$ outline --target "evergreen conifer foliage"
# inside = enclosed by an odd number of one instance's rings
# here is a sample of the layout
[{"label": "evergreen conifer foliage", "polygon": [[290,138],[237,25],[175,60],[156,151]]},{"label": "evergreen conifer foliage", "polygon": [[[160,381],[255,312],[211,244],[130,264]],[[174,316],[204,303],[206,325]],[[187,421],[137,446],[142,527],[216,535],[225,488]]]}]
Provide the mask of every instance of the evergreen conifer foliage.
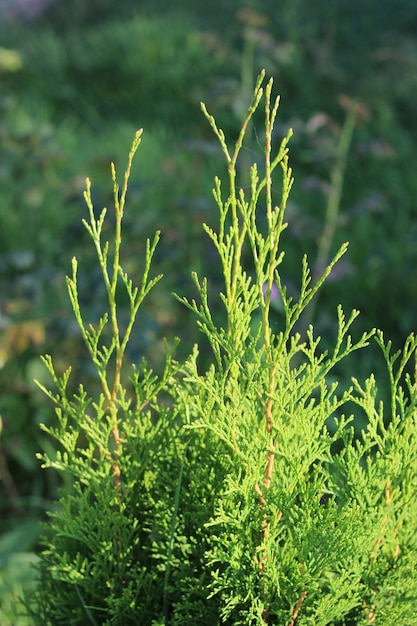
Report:
[{"label": "evergreen conifer foliage", "polygon": [[[75,395],[68,392],[69,371],[58,375],[51,357],[44,358],[56,390],[43,389],[56,406],[57,426],[47,429],[59,446],[55,457],[42,456],[43,463],[73,477],[45,528],[44,547],[39,563],[39,587],[29,604],[35,623],[44,626],[97,624],[109,626],[228,625],[331,626],[417,624],[415,578],[417,558],[417,380],[406,373],[417,349],[417,338],[410,336],[402,352],[394,353],[381,334],[371,331],[354,340],[352,330],[358,311],[346,316],[340,306],[337,311],[338,333],[332,350],[325,352],[311,326],[304,338],[297,333],[296,323],[348,246],[343,245],[320,279],[313,285],[306,257],[302,261],[300,294],[297,302],[288,296],[280,274],[285,209],[293,180],[288,158],[289,132],[275,152],[274,124],[280,101],[272,97],[273,82],[261,74],[255,87],[253,99],[233,149],[203,104],[202,108],[222,148],[228,166],[226,183],[215,178],[214,197],[220,217],[216,227],[204,226],[217,251],[225,282],[221,293],[211,293],[207,279],[193,273],[197,299],[175,296],[192,311],[213,352],[212,364],[203,372],[197,345],[185,363],[178,363],[168,346],[164,371],[156,375],[144,361],[138,366],[127,363],[126,348],[141,304],[160,277],[152,278],[151,265],[159,234],[146,245],[142,283],[135,287],[122,266],[122,222],[132,160],[140,142],[140,131],[134,140],[121,190],[112,167],[115,213],[113,241],[103,241],[104,211],[96,218],[87,181],[88,232],[95,246],[108,298],[108,309],[95,325],[85,323],[77,294],[77,262],[67,283],[74,312],[101,387],[98,395],[81,386]],[[354,350],[365,349],[374,334],[387,363],[392,402],[387,408],[378,399],[374,376],[341,392],[330,376],[334,367]],[[264,164],[251,167],[249,189],[237,187],[239,154],[254,114],[264,107]],[[131,313],[127,324],[119,322],[117,293],[126,293]],[[278,288],[284,313],[279,324],[271,320],[271,298]],[[367,415],[367,428],[356,439],[352,423],[356,410]],[[280,202],[275,205],[276,169],[281,171]],[[224,323],[218,323],[219,302],[224,309]]]}]

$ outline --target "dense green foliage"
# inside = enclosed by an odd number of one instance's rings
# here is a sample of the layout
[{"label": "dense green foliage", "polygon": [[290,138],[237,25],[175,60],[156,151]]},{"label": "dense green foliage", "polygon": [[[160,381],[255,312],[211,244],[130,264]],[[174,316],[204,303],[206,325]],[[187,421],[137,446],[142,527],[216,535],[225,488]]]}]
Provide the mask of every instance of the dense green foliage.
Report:
[{"label": "dense green foliage", "polygon": [[[283,99],[277,135],[293,126],[292,160],[296,181],[287,209],[286,256],[280,269],[290,295],[299,299],[299,269],[303,254],[307,251],[315,280],[345,239],[351,241],[349,253],[340,260],[325,288],[307,309],[297,329],[304,335],[310,321],[330,350],[337,333],[334,310],[337,303],[362,310],[356,325],[359,333],[374,326],[383,329],[397,350],[415,327],[417,230],[415,215],[416,181],[414,164],[417,90],[416,5],[412,0],[320,3],[303,0],[235,0],[201,3],[179,0],[168,8],[165,2],[126,0],[122,5],[106,0],[55,3],[36,22],[10,21],[0,23],[0,318],[0,412],[3,427],[0,437],[0,621],[7,626],[26,626],[27,621],[12,608],[23,583],[28,578],[41,519],[62,480],[53,471],[41,472],[35,453],[39,450],[53,454],[53,441],[39,430],[39,422],[54,425],[54,414],[33,383],[35,377],[47,383],[38,355],[52,350],[58,371],[73,363],[72,392],[81,381],[96,384],[68,303],[64,278],[73,252],[82,262],[77,284],[87,320],[96,320],[105,298],[80,222],[85,210],[80,198],[86,174],[93,178],[95,204],[110,205],[107,162],[119,162],[137,126],[147,127],[135,168],[124,229],[125,268],[138,280],[140,250],[156,228],[163,231],[154,259],[155,271],[166,276],[150,293],[141,311],[141,333],[134,334],[128,347],[129,360],[138,364],[144,354],[157,373],[165,367],[162,337],[182,336],[176,357],[185,357],[197,337],[190,315],[168,294],[191,292],[190,270],[207,276],[212,289],[220,290],[222,277],[200,224],[212,221],[212,204],[208,198],[213,174],[219,171],[219,152],[199,112],[199,100],[204,100],[231,141],[237,137],[257,72],[265,66]],[[334,367],[333,376],[346,389],[352,374],[363,380],[371,370],[384,377],[379,351],[371,346]],[[262,162],[262,119],[253,117],[238,173],[239,184],[248,187],[250,162]],[[283,312],[279,302],[272,302],[274,322],[282,324]],[[210,363],[209,343],[202,341],[200,359]],[[357,429],[364,426],[363,416],[356,414]]]},{"label": "dense green foliage", "polygon": [[[325,351],[310,325],[304,338],[293,329],[347,248],[345,243],[314,284],[304,256],[299,300],[290,297],[281,276],[283,219],[293,181],[287,147],[290,131],[275,149],[274,128],[279,99],[272,99],[272,79],[264,86],[262,73],[236,143],[231,149],[214,118],[202,107],[227,159],[228,183],[216,178],[213,192],[219,211],[219,224],[203,226],[217,252],[223,276],[223,291],[212,290],[206,278],[193,273],[198,298],[177,297],[194,315],[213,352],[212,364],[205,369],[197,346],[183,364],[172,359],[176,346],[167,347],[163,375],[155,375],[144,358],[139,368],[128,363],[127,349],[142,302],[162,277],[151,277],[151,266],[160,233],[146,243],[141,279],[136,287],[124,268],[122,225],[132,160],[141,140],[141,130],[136,135],[121,188],[112,167],[115,211],[113,234],[105,237],[106,209],[96,217],[88,178],[85,195],[90,219],[83,222],[95,246],[107,298],[107,307],[94,323],[85,323],[78,293],[78,263],[74,257],[68,287],[73,310],[102,391],[94,394],[82,383],[74,394],[69,387],[71,368],[59,375],[50,356],[43,358],[56,387],[52,392],[40,385],[56,407],[57,426],[43,427],[59,444],[56,454],[41,454],[44,466],[71,476],[74,482],[65,490],[45,530],[39,565],[39,586],[29,602],[34,623],[44,626],[99,624],[110,626],[187,624],[348,626],[372,623],[388,626],[415,622],[417,550],[417,379],[404,374],[405,366],[416,355],[417,339],[410,334],[402,353],[394,353],[379,331],[376,338],[388,366],[391,403],[378,402],[375,376],[344,390],[330,376],[336,364],[355,351],[366,349],[375,331],[352,337],[357,310],[347,318],[340,306],[337,311],[337,334],[333,348]],[[248,125],[263,101],[265,113],[264,165],[252,165],[247,192],[237,186],[237,168]],[[271,301],[275,290],[282,300],[283,316],[280,325],[271,320]],[[356,439],[349,408],[365,414],[367,426]],[[283,173],[279,205],[273,202],[276,168]],[[119,318],[120,292],[127,294],[129,316]],[[221,302],[225,310],[224,323],[216,321],[216,308]]]}]

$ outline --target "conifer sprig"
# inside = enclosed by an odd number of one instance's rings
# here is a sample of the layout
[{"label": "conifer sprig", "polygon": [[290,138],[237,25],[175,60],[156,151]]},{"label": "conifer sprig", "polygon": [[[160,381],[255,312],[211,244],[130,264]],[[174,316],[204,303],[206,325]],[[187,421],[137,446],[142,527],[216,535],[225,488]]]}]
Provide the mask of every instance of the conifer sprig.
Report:
[{"label": "conifer sprig", "polygon": [[[108,411],[111,417],[114,446],[114,459],[113,468],[115,483],[119,493],[121,492],[119,458],[120,452],[119,414],[121,381],[124,355],[138,311],[145,297],[162,276],[149,279],[149,273],[154,252],[159,240],[159,231],[151,242],[147,240],[142,282],[140,287],[135,287],[121,265],[120,252],[122,240],[122,224],[129,178],[133,159],[141,142],[142,130],[136,132],[129,155],[121,192],[117,180],[117,175],[114,163],[111,164],[115,213],[115,226],[112,257],[110,257],[110,241],[102,242],[102,231],[107,210],[103,208],[98,219],[95,216],[91,192],[91,182],[87,178],[84,196],[89,213],[89,222],[83,219],[83,223],[95,246],[107,294],[109,311],[101,317],[96,328],[93,324],[85,325],[79,303],[77,284],[77,259],[72,260],[72,277],[67,279],[68,290],[75,315],[86,345],[99,376]],[[116,295],[121,280],[128,295],[130,306],[129,320],[122,336],[121,334],[116,303]],[[110,321],[111,327],[111,338],[107,346],[102,340],[104,331]],[[114,356],[113,373],[112,379],[110,373],[110,363]]]},{"label": "conifer sprig", "polygon": [[[122,225],[132,161],[142,136],[139,130],[132,145],[121,190],[112,164],[115,215],[113,235],[103,242],[106,209],[96,218],[88,179],[85,197],[90,216],[85,225],[95,247],[108,299],[97,322],[87,324],[79,303],[76,259],[68,283],[70,298],[88,353],[101,384],[98,392],[90,392],[87,381],[71,392],[71,367],[59,374],[50,356],[44,358],[56,391],[41,387],[56,407],[56,424],[43,428],[58,442],[57,453],[41,455],[44,464],[70,477],[47,526],[39,567],[41,583],[30,606],[34,624],[41,626],[110,626],[278,626],[347,626],[373,623],[388,626],[414,624],[417,562],[417,409],[416,336],[410,335],[401,351],[395,352],[380,332],[375,335],[388,368],[389,401],[381,399],[375,375],[340,388],[336,369],[353,351],[366,348],[375,331],[355,336],[356,309],[346,316],[341,306],[337,307],[334,346],[324,350],[312,324],[299,324],[337,261],[348,249],[345,243],[317,279],[303,256],[298,299],[286,295],[283,250],[286,205],[293,182],[288,150],[291,130],[276,147],[275,123],[280,99],[273,97],[273,81],[261,73],[238,138],[232,147],[203,104],[202,109],[223,150],[227,168],[226,183],[216,177],[213,194],[218,210],[218,226],[203,226],[217,252],[225,284],[217,294],[206,278],[193,273],[197,298],[176,297],[192,311],[214,354],[206,370],[200,364],[199,344],[181,365],[167,347],[163,373],[154,373],[144,361],[132,365],[130,378],[125,378],[128,345],[139,308],[160,277],[151,278],[151,264],[160,233],[146,243],[141,285],[135,286],[122,266]],[[264,133],[256,133],[265,161],[250,168],[250,184],[240,189],[237,183],[244,142],[263,105]],[[128,295],[128,323],[120,324],[118,290]],[[281,312],[275,319],[271,299],[278,289],[282,303]],[[356,414],[366,421],[362,431],[354,427]],[[280,169],[281,192],[273,178]],[[223,306],[223,322],[215,309]]]}]

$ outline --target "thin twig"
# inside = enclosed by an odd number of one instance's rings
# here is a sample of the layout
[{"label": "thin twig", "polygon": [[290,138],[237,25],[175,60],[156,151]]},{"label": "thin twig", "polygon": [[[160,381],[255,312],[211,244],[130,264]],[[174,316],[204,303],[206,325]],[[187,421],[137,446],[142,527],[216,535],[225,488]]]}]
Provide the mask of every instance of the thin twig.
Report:
[{"label": "thin twig", "polygon": [[288,626],[294,626],[300,610],[305,599],[307,595],[307,591],[303,590],[300,595],[295,606],[291,616],[290,623],[289,621]]}]

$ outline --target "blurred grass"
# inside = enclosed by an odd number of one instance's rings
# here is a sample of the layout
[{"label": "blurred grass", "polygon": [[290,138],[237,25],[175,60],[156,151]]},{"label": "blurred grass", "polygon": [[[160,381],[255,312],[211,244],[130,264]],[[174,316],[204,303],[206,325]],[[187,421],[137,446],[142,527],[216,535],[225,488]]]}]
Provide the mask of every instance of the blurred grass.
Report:
[{"label": "blurred grass", "polygon": [[37,556],[30,551],[38,538],[39,532],[39,524],[36,519],[30,519],[16,523],[13,529],[4,534],[0,538],[0,622],[2,626],[30,626],[30,622],[24,613],[24,605],[25,597],[35,585],[35,571],[34,566],[37,560]]},{"label": "blurred grass", "polygon": [[23,600],[28,591],[34,588],[35,583],[34,574],[34,568],[37,558],[33,553],[23,552],[24,553],[16,552],[11,555],[0,569],[0,623],[4,626],[30,626],[31,622],[29,618],[25,616]]},{"label": "blurred grass", "polygon": [[[91,177],[96,210],[112,205],[109,162],[114,161],[121,175],[135,129],[146,128],[132,174],[125,233],[125,266],[132,275],[139,275],[144,240],[160,227],[163,239],[157,253],[155,272],[163,272],[166,278],[153,294],[140,319],[141,328],[130,347],[130,358],[137,363],[144,354],[157,369],[162,360],[162,337],[182,336],[181,355],[187,354],[198,334],[169,292],[191,293],[190,269],[208,275],[210,285],[222,280],[216,271],[215,256],[201,230],[202,221],[214,222],[211,192],[213,174],[219,173],[219,152],[198,106],[203,99],[232,142],[250,96],[252,78],[263,66],[275,79],[275,90],[282,95],[277,136],[293,126],[295,133],[289,150],[296,180],[288,208],[283,275],[290,292],[296,297],[301,255],[307,252],[314,268],[323,231],[340,136],[351,105],[360,108],[349,149],[334,238],[328,242],[331,255],[345,239],[352,243],[322,295],[312,320],[319,335],[332,338],[336,303],[363,311],[357,332],[375,325],[382,328],[398,347],[415,326],[415,305],[417,298],[417,179],[415,175],[417,75],[417,5],[411,0],[312,2],[305,0],[265,0],[200,3],[180,0],[168,9],[165,2],[127,0],[119,7],[109,0],[72,0],[70,10],[66,2],[55,2],[36,22],[14,21],[0,24],[0,371],[1,456],[0,507],[0,624],[23,624],[17,599],[24,587],[32,583],[30,550],[36,550],[39,520],[59,490],[60,478],[40,469],[34,453],[52,445],[39,430],[39,423],[53,420],[53,412],[32,381],[44,377],[38,354],[53,352],[58,369],[74,364],[73,385],[91,380],[66,294],[65,279],[74,253],[80,260],[80,288],[87,318],[96,319],[103,296],[81,221],[86,213],[82,196],[85,176]],[[343,385],[352,373],[359,378],[379,369],[379,355],[373,350],[352,359],[339,374]],[[240,182],[245,187],[245,166],[261,157],[256,118],[245,151]]]}]

